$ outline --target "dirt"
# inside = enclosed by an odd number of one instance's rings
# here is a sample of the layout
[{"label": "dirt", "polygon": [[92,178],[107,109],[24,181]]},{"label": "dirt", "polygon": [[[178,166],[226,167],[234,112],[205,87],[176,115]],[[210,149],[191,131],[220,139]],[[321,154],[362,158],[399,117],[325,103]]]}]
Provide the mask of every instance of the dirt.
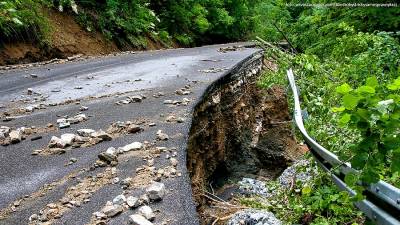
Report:
[{"label": "dirt", "polygon": [[[254,68],[260,67],[262,59],[258,59],[249,65],[236,72],[236,78],[219,84],[206,94],[203,101],[196,106],[188,145],[188,168],[191,178],[194,197],[197,203],[202,224],[211,224],[222,207],[228,216],[232,208],[238,210],[241,206],[232,206],[210,199],[214,195],[220,199],[223,195],[228,196],[235,192],[235,188],[231,184],[236,183],[244,177],[248,177],[263,180],[275,179],[287,166],[291,162],[303,154],[303,150],[297,143],[293,135],[285,92],[282,87],[274,87],[268,90],[258,88],[256,83],[258,75],[254,75]],[[224,206],[217,206],[216,202]],[[253,72],[252,76],[248,75]]]},{"label": "dirt", "polygon": [[[75,20],[74,16],[66,12],[59,12],[54,9],[43,9],[50,26],[49,44],[41,44],[30,41],[13,41],[1,44],[0,46],[0,66],[15,64],[29,63],[49,60],[57,58],[62,59],[76,55],[81,54],[88,56],[103,55],[114,53],[123,50],[139,50],[134,48],[129,48],[119,49],[114,42],[106,39],[100,32],[94,31],[90,32],[78,24]],[[148,48],[146,49],[160,49],[164,47],[162,44],[148,37],[147,36]]]}]

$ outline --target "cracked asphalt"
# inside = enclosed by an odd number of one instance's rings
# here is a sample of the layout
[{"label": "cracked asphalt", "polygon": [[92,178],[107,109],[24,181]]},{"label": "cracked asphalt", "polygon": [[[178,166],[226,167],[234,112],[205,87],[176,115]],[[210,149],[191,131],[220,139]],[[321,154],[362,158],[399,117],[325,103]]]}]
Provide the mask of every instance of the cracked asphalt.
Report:
[{"label": "cracked asphalt", "polygon": [[[0,224],[28,224],[30,216],[45,208],[47,204],[59,201],[68,189],[75,187],[85,178],[94,176],[104,171],[104,167],[91,168],[97,159],[98,154],[110,147],[121,147],[133,142],[150,143],[155,147],[176,148],[178,163],[177,169],[183,175],[160,180],[166,185],[167,193],[163,201],[150,205],[156,212],[155,224],[199,224],[192,196],[189,177],[186,168],[186,144],[192,119],[192,110],[209,85],[225,75],[236,65],[261,50],[253,48],[240,48],[233,51],[220,52],[219,48],[224,48],[233,44],[226,45],[215,45],[196,48],[168,50],[119,55],[81,61],[47,65],[25,69],[5,71],[0,76],[0,115],[17,109],[40,104],[47,105],[45,109],[39,109],[29,113],[11,114],[14,119],[7,122],[1,121],[0,125],[14,128],[35,126],[44,127],[49,123],[56,125],[56,120],[65,115],[73,116],[78,113],[81,106],[87,106],[89,110],[82,112],[89,117],[87,121],[72,125],[68,128],[39,134],[42,138],[34,141],[30,141],[31,136],[19,143],[0,147]],[[148,122],[143,124],[144,131],[134,134],[124,134],[117,138],[88,147],[70,149],[60,155],[31,155],[32,151],[46,147],[53,135],[58,137],[65,133],[75,133],[80,128],[101,129],[106,130],[110,124],[119,121],[133,121],[142,119]],[[90,224],[94,212],[99,211],[106,203],[123,192],[121,185],[111,183],[100,187],[91,195],[90,201],[77,207],[69,208],[61,217],[51,221],[55,224]],[[140,155],[131,154],[121,157],[117,166],[117,177],[122,180],[128,177],[135,177],[136,169],[146,165],[146,161]],[[126,210],[120,215],[108,220],[106,224],[128,224],[128,217],[136,210]],[[116,102],[130,96],[139,94],[147,96],[142,102],[117,105]],[[162,168],[170,164],[165,153],[161,153],[159,157],[155,157],[155,168]],[[191,101],[186,105],[172,105],[162,104],[166,100],[181,100],[186,97]],[[169,114],[185,118],[184,123],[171,123],[164,121]],[[33,97],[26,94],[28,87],[46,97],[38,101],[34,101]],[[156,141],[156,133],[159,129],[171,137],[166,141]],[[174,92],[183,87],[189,84],[191,94],[181,96]],[[143,194],[145,186],[129,190],[131,195]],[[76,158],[78,162],[65,166],[70,158]],[[66,101],[70,100],[69,104],[49,106]],[[163,92],[165,96],[152,97],[159,92]],[[36,74],[38,78],[32,78],[29,74]],[[15,202],[22,199],[20,203],[15,206]],[[157,126],[148,126],[153,122]]]}]

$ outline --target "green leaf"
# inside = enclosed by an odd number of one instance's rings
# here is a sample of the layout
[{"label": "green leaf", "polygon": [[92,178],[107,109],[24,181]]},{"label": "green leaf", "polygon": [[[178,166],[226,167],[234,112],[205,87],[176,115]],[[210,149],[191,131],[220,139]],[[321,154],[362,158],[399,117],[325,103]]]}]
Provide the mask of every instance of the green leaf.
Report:
[{"label": "green leaf", "polygon": [[344,126],[342,125],[346,125],[350,120],[351,118],[351,115],[347,113],[345,114],[341,117],[339,121],[339,125]]},{"label": "green leaf", "polygon": [[388,84],[387,86],[389,90],[396,90],[400,89],[400,77],[398,77],[392,84]]},{"label": "green leaf", "polygon": [[347,109],[351,110],[355,108],[357,105],[360,99],[360,98],[351,94],[347,94],[343,96],[343,106]]},{"label": "green leaf", "polygon": [[311,193],[312,190],[310,186],[307,185],[303,187],[302,190],[302,194],[305,195],[309,195],[307,194]]},{"label": "green leaf", "polygon": [[393,173],[396,172],[400,172],[400,149],[398,149],[394,151],[391,164],[391,170]]},{"label": "green leaf", "polygon": [[376,87],[379,85],[378,82],[377,78],[374,76],[375,77],[371,77],[367,78],[366,83],[367,86],[375,88]]},{"label": "green leaf", "polygon": [[351,186],[354,186],[358,180],[358,178],[356,174],[352,173],[348,173],[345,177],[344,179],[345,183]]},{"label": "green leaf", "polygon": [[360,93],[365,93],[374,94],[375,92],[375,88],[368,86],[360,86],[356,91]]},{"label": "green leaf", "polygon": [[332,110],[332,112],[336,112],[334,113],[339,112],[343,112],[345,109],[345,107],[333,107]]},{"label": "green leaf", "polygon": [[353,168],[358,169],[362,169],[365,165],[365,164],[368,159],[368,154],[364,152],[365,153],[362,153],[355,155],[351,161],[351,164]]},{"label": "green leaf", "polygon": [[349,93],[352,89],[346,82],[345,84],[343,84],[340,86],[336,88],[336,92],[340,94],[345,94]]}]

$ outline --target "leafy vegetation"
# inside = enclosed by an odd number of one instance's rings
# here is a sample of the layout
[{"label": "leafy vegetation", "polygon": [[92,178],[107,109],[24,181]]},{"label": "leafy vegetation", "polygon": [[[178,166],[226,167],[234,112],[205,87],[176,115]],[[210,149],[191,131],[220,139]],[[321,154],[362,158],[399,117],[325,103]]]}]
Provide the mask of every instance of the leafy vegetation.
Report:
[{"label": "leafy vegetation", "polygon": [[12,1],[6,0],[8,1],[0,1],[0,40],[25,40],[36,41],[40,40],[45,39],[45,35],[49,28],[45,19],[40,9],[42,2],[38,2],[34,0]]},{"label": "leafy vegetation", "polygon": [[46,19],[42,12],[44,7],[52,7],[56,10],[75,15],[77,21],[88,31],[100,31],[109,39],[115,41],[120,48],[132,46],[142,48],[147,48],[146,38],[154,39],[165,44],[170,44],[174,41],[187,46],[202,44],[243,40],[251,35],[256,23],[255,8],[261,0],[231,0],[227,1],[213,0],[200,1],[196,0],[181,0],[161,1],[139,0],[104,0],[100,1],[92,0],[63,0],[59,1],[43,0],[3,0],[0,5],[0,31],[10,37],[22,33],[24,28],[29,31],[35,30],[39,39],[44,35],[42,28]]},{"label": "leafy vegetation", "polygon": [[[267,30],[275,34],[262,37],[271,42],[282,40],[291,42],[287,46],[296,48],[291,51],[286,51],[277,47],[267,49],[267,55],[274,64],[260,82],[260,86],[269,87],[273,85],[287,85],[286,76],[286,69],[292,67],[295,71],[297,84],[301,92],[302,106],[308,116],[305,125],[310,134],[321,144],[339,156],[341,160],[351,163],[360,173],[347,175],[345,181],[357,189],[363,188],[356,185],[357,181],[369,183],[382,179],[400,187],[399,173],[400,129],[399,105],[400,49],[398,34],[399,22],[400,8],[333,8],[315,7],[311,8],[285,7],[282,1],[266,1],[266,5],[274,11],[274,15],[266,15]],[[311,224],[343,224],[360,223],[359,215],[355,215],[348,197],[340,198],[342,212],[328,213],[314,207],[318,199],[327,200],[335,193],[342,195],[329,180],[322,182],[315,181],[311,184],[314,191],[309,195],[288,195],[289,202],[297,202],[292,209],[289,204],[285,212],[293,212],[295,216],[281,218],[290,223],[299,223],[308,212],[312,217]],[[299,206],[308,208],[304,211],[292,210]],[[288,52],[297,52],[299,54],[292,54]],[[319,196],[313,199],[311,195]]]}]

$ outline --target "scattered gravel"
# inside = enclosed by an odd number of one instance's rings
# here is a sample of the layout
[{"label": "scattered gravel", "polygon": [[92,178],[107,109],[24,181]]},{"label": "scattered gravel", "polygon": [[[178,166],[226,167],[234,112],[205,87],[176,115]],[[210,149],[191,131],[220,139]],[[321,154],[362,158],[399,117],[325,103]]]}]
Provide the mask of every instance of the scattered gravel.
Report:
[{"label": "scattered gravel", "polygon": [[296,183],[300,183],[302,184],[306,183],[311,180],[313,176],[315,176],[318,172],[318,170],[316,166],[312,167],[310,161],[306,160],[298,160],[291,166],[284,170],[284,171],[280,176],[278,179],[279,183],[285,188],[290,188],[292,184],[294,178],[296,178]]},{"label": "scattered gravel", "polygon": [[266,185],[265,182],[249,178],[243,178],[242,181],[239,182],[239,189],[241,193],[248,195],[254,194],[263,196],[264,197],[269,197],[272,195],[271,194]]},{"label": "scattered gravel", "polygon": [[235,214],[228,222],[228,225],[281,225],[282,223],[281,221],[277,219],[273,213],[266,211],[257,210],[253,209],[248,209],[246,210],[240,211]]}]

